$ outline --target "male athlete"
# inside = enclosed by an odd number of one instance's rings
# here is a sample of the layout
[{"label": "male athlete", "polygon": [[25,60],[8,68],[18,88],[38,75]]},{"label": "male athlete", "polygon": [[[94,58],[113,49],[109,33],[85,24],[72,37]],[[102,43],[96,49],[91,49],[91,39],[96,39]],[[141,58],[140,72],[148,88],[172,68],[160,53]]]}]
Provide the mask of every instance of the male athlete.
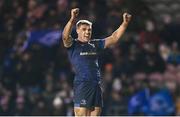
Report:
[{"label": "male athlete", "polygon": [[98,63],[98,59],[97,55],[99,51],[105,48],[107,48],[117,43],[125,31],[131,19],[131,15],[127,13],[123,13],[123,22],[116,31],[113,32],[110,36],[103,39],[91,39],[92,29],[92,24],[90,21],[86,20],[79,20],[76,24],[76,31],[78,35],[78,39],[73,39],[71,36],[71,32],[73,27],[75,23],[75,21],[79,13],[79,8],[76,8],[71,10],[71,17],[67,24],[66,25],[63,32],[63,41],[64,45],[67,49],[69,58],[72,64],[75,69],[74,90],[74,108],[75,116],[99,116],[101,112],[101,107],[103,106],[102,97],[102,92],[100,87],[101,81],[101,76],[99,67]]}]

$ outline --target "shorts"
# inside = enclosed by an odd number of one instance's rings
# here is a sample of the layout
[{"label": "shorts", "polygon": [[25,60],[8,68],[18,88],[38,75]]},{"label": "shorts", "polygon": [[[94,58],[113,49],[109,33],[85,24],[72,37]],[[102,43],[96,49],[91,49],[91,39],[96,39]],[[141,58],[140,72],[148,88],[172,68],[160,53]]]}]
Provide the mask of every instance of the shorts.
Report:
[{"label": "shorts", "polygon": [[103,107],[102,91],[101,88],[100,83],[84,82],[74,82],[74,107],[81,107],[90,108],[99,107]]}]

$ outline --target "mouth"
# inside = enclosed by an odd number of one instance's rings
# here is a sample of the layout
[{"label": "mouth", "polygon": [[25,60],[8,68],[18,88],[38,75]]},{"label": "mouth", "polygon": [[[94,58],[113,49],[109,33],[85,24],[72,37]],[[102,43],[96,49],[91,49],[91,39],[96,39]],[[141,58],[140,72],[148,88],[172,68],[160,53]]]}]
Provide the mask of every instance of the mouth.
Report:
[{"label": "mouth", "polygon": [[89,38],[89,36],[84,36],[85,38]]}]

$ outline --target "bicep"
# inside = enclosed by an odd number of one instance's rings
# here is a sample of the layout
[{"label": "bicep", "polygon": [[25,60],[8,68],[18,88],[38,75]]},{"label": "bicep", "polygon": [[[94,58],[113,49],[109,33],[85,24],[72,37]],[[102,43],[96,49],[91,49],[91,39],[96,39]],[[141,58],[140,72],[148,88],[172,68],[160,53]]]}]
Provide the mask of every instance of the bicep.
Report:
[{"label": "bicep", "polygon": [[112,36],[107,37],[105,39],[105,43],[104,48],[107,48],[114,44],[114,41]]},{"label": "bicep", "polygon": [[73,40],[71,36],[70,35],[67,39],[63,38],[63,43],[66,48],[71,47],[71,46],[73,42]]}]

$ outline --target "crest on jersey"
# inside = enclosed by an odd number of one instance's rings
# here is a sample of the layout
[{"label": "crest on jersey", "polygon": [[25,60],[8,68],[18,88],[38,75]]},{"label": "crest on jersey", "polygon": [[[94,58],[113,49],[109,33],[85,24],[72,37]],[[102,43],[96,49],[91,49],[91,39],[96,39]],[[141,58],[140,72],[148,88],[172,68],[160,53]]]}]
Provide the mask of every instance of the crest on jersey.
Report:
[{"label": "crest on jersey", "polygon": [[95,44],[93,44],[89,42],[87,43],[92,46],[94,48],[95,48]]},{"label": "crest on jersey", "polygon": [[86,105],[87,103],[85,99],[82,99],[80,103],[82,105]]}]

